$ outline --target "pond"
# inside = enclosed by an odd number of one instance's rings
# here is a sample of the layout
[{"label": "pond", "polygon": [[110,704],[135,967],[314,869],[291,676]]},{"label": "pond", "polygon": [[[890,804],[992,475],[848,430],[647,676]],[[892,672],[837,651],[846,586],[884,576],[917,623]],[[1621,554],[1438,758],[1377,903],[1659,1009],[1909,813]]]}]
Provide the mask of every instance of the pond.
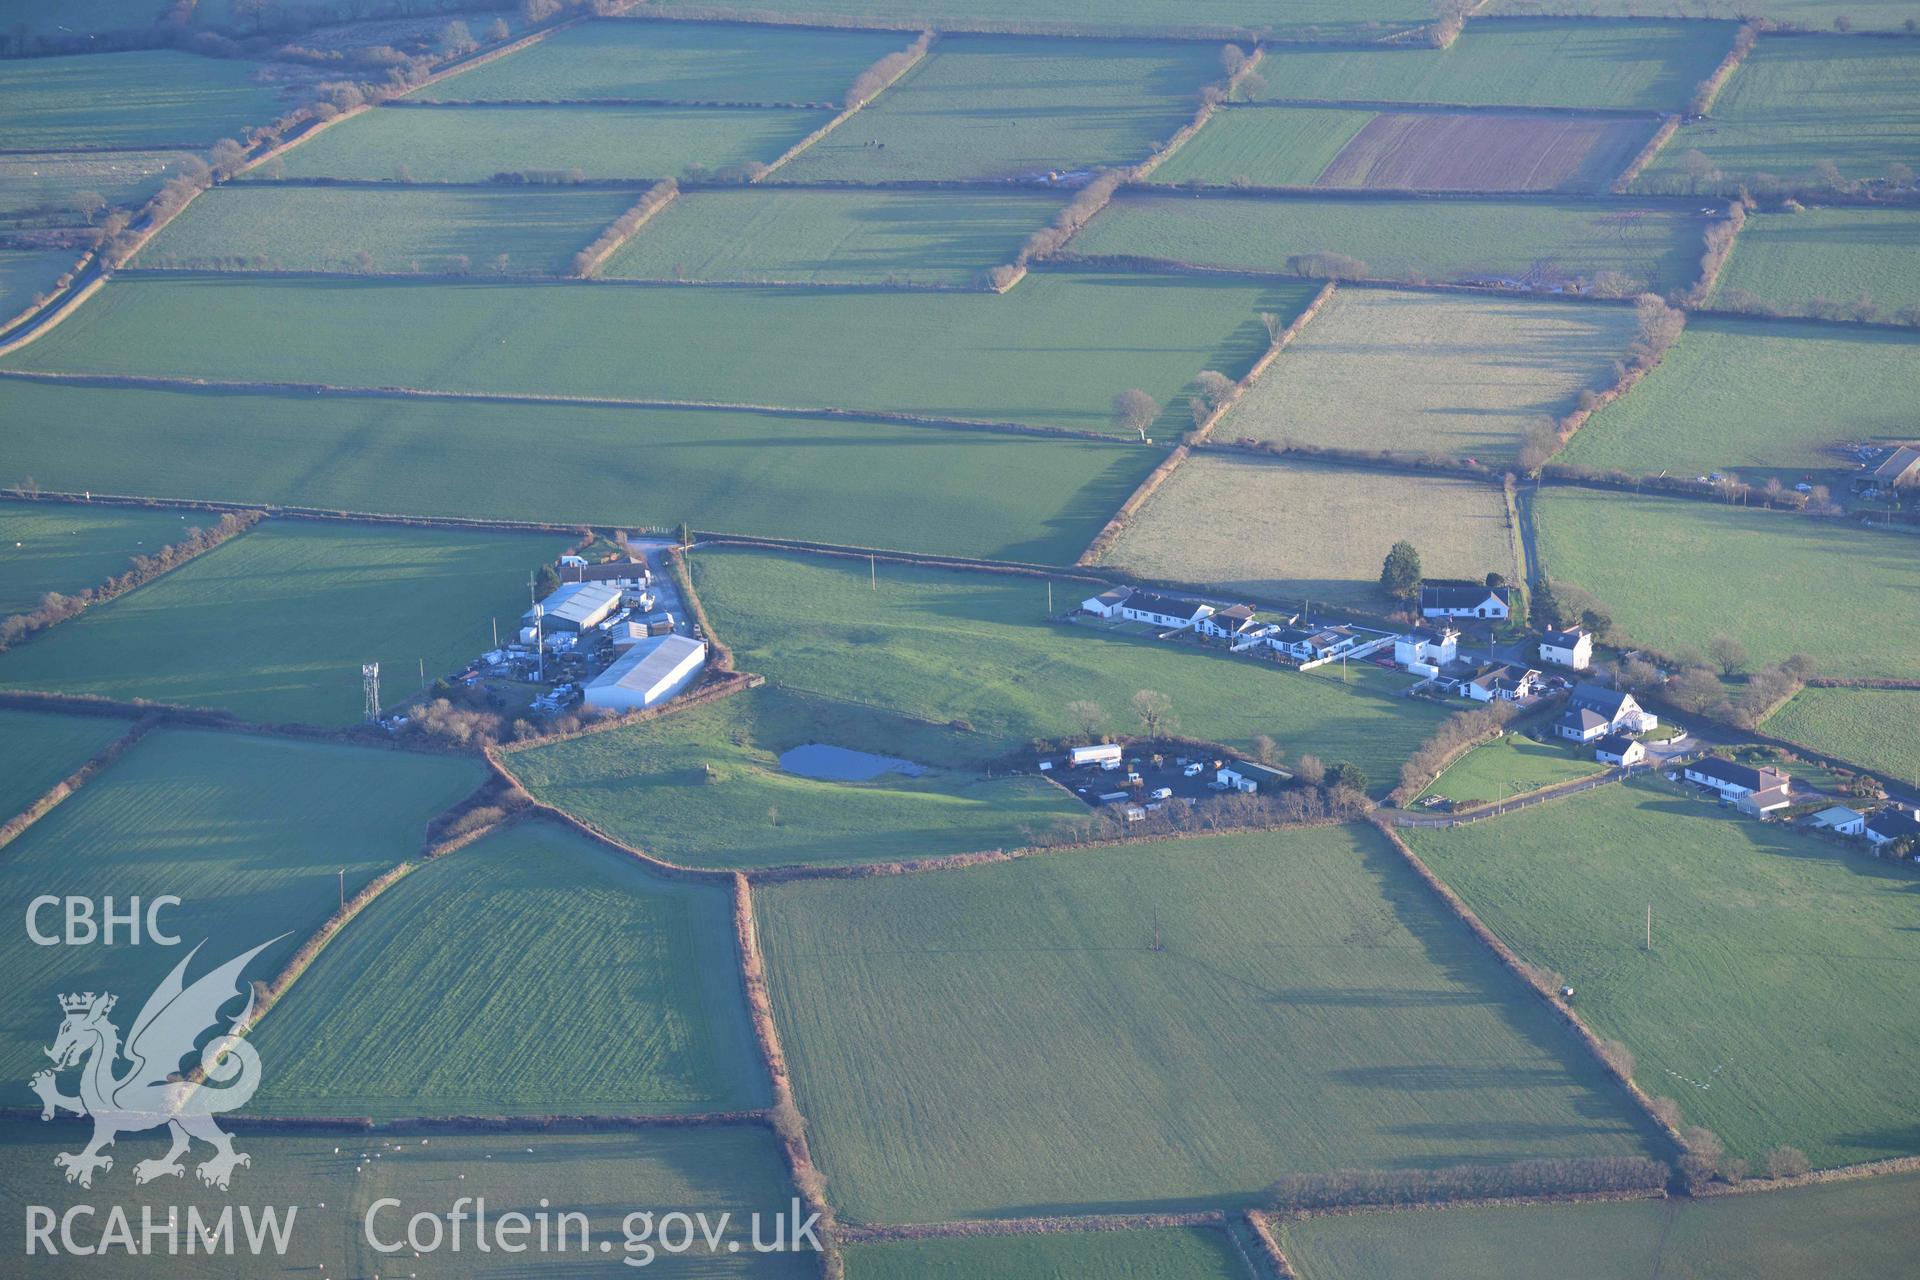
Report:
[{"label": "pond", "polygon": [[825,744],[811,743],[794,747],[780,754],[778,763],[786,771],[816,779],[840,781],[866,781],[891,772],[918,777],[928,772],[928,768],[908,760]]}]

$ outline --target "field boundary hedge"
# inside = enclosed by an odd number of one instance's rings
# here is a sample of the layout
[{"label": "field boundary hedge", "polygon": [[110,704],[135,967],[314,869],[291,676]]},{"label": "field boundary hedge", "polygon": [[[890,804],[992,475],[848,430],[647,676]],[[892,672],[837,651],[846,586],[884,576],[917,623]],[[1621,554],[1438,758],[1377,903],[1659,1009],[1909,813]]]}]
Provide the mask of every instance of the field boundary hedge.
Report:
[{"label": "field boundary hedge", "polygon": [[1257,1209],[1251,1209],[1245,1212],[1244,1217],[1255,1240],[1261,1248],[1267,1264],[1280,1280],[1298,1280],[1298,1276],[1282,1249],[1272,1226],[1269,1215]]},{"label": "field boundary hedge", "polygon": [[997,1237],[1171,1229],[1193,1227],[1227,1228],[1227,1215],[1219,1210],[1180,1212],[1067,1215],[1005,1219],[984,1219],[941,1223],[847,1226],[840,1232],[845,1243],[862,1243],[978,1237]]},{"label": "field boundary hedge", "polygon": [[1739,27],[1727,53],[1716,67],[1697,87],[1687,106],[1687,115],[1704,116],[1708,114],[1727,82],[1741,65],[1757,43],[1757,30],[1750,22]]},{"label": "field boundary hedge", "polygon": [[[1190,121],[1172,134],[1143,161],[1131,169],[1127,175],[1128,180],[1135,182],[1145,181],[1150,174],[1183,146],[1209,122],[1220,108],[1231,103],[1232,96],[1247,79],[1254,74],[1265,55],[1265,46],[1256,42],[1250,53],[1243,53],[1223,81],[1204,87],[1201,91],[1202,103]],[[1222,51],[1224,56],[1238,46],[1229,46]]]},{"label": "field boundary hedge", "polygon": [[936,37],[932,30],[922,29],[918,37],[904,49],[884,56],[871,65],[855,80],[847,101],[836,115],[795,143],[773,161],[751,174],[749,182],[760,183],[835,130],[863,108],[895,85],[925,59]]},{"label": "field boundary hedge", "polygon": [[1667,118],[1668,113],[1655,108],[1611,107],[1587,107],[1387,100],[1305,98],[1263,98],[1258,100],[1222,103],[1234,110],[1346,109],[1401,114],[1538,115],[1654,121]]},{"label": "field boundary hedge", "polygon": [[1746,205],[1736,199],[1728,207],[1726,217],[1708,223],[1704,233],[1704,249],[1700,262],[1700,275],[1690,287],[1685,297],[1686,306],[1699,307],[1711,296],[1734,250],[1736,242],[1747,220]]},{"label": "field boundary hedge", "polygon": [[[714,1126],[765,1127],[768,1118],[763,1110],[691,1113],[538,1115],[528,1114],[419,1116],[380,1118],[365,1116],[275,1116],[228,1112],[227,1123],[238,1133],[424,1133],[591,1133]],[[0,1107],[0,1120],[39,1119],[39,1108]]]},{"label": "field boundary hedge", "polygon": [[1625,168],[1608,186],[1607,190],[1612,194],[1619,195],[1627,194],[1632,184],[1676,134],[1681,124],[1681,118],[1677,115],[1669,115],[1664,118],[1659,126]]},{"label": "field boundary hedge", "polygon": [[[1259,41],[1265,44],[1322,48],[1375,49],[1388,42],[1393,32],[1369,40],[1357,34],[1367,28],[1361,22],[1325,29],[1303,28],[1304,35],[1275,37],[1269,28],[1188,25],[1116,27],[1066,20],[1027,21],[953,16],[932,28],[937,34],[1006,35],[1042,39],[1091,39],[1142,44]],[[880,15],[852,16],[831,11],[802,12],[756,9],[751,5],[695,4],[677,4],[668,11],[629,10],[619,16],[625,20],[726,22],[832,31],[916,31],[929,29],[925,21],[917,18],[890,19]]]},{"label": "field boundary hedge", "polygon": [[680,193],[677,181],[666,179],[649,187],[635,204],[621,214],[574,258],[570,272],[575,278],[585,279],[593,277],[604,263],[653,218],[677,199]]},{"label": "field boundary hedge", "polygon": [[1529,989],[1539,996],[1629,1097],[1650,1127],[1664,1136],[1672,1154],[1683,1149],[1684,1143],[1678,1129],[1661,1118],[1654,1106],[1652,1098],[1633,1081],[1630,1073],[1622,1070],[1620,1062],[1553,987],[1549,985],[1538,968],[1526,962],[1492,931],[1456,892],[1429,867],[1394,828],[1393,824],[1376,815],[1371,822],[1434,894],[1501,963]]},{"label": "field boundary hedge", "polygon": [[0,824],[0,849],[4,849],[28,829],[105,770],[152,729],[158,721],[153,717],[143,717],[132,722],[126,731],[99,749],[78,767],[30,802],[27,807]]}]

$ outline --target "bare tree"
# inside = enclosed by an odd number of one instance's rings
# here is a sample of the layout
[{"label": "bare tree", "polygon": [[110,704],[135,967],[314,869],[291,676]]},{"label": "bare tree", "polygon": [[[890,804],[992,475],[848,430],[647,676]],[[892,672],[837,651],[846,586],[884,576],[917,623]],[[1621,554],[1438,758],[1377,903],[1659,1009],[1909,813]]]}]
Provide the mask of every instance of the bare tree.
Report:
[{"label": "bare tree", "polygon": [[1095,742],[1104,737],[1109,718],[1105,709],[1099,704],[1091,700],[1077,700],[1067,704],[1065,709],[1068,717],[1080,734],[1090,742]]},{"label": "bare tree", "polygon": [[1194,384],[1200,394],[1215,409],[1230,397],[1235,387],[1233,380],[1221,372],[1213,370],[1203,370],[1194,377]]},{"label": "bare tree", "polygon": [[1131,388],[1115,396],[1111,403],[1113,421],[1116,428],[1137,434],[1142,441],[1146,440],[1146,431],[1161,415],[1161,407],[1147,391],[1137,388]]},{"label": "bare tree", "polygon": [[1144,736],[1152,740],[1164,729],[1170,729],[1173,723],[1171,699],[1164,693],[1149,689],[1141,689],[1131,696],[1130,705],[1141,724]]},{"label": "bare tree", "polygon": [[1271,312],[1259,312],[1258,317],[1267,331],[1271,343],[1277,343],[1286,326],[1282,319],[1278,314]]},{"label": "bare tree", "polygon": [[1709,644],[1709,654],[1724,676],[1731,676],[1745,669],[1749,664],[1749,656],[1743,645],[1736,639],[1724,632],[1714,635]]},{"label": "bare tree", "polygon": [[1810,1169],[1810,1163],[1803,1151],[1783,1143],[1769,1151],[1766,1158],[1766,1168],[1769,1176],[1775,1178],[1797,1177],[1805,1175]]}]

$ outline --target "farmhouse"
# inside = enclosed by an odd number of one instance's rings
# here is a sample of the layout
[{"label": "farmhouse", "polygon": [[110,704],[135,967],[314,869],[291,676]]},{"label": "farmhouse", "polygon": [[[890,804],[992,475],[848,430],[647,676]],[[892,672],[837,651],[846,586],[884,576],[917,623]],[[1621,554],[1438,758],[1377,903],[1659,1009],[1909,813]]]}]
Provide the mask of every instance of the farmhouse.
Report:
[{"label": "farmhouse", "polygon": [[1577,626],[1564,631],[1547,631],[1539,644],[1539,655],[1543,661],[1575,670],[1586,670],[1592,665],[1593,637],[1584,627]]},{"label": "farmhouse", "polygon": [[1644,762],[1647,752],[1644,744],[1635,739],[1619,734],[1609,733],[1594,743],[1595,757],[1598,762],[1622,766],[1632,766]]},{"label": "farmhouse", "polygon": [[1878,847],[1903,839],[1920,840],[1920,810],[1892,807],[1883,809],[1864,822],[1862,832],[1868,841]]},{"label": "farmhouse", "polygon": [[[542,612],[541,625],[545,631],[583,631],[604,621],[621,603],[622,591],[611,584],[576,582],[564,584],[544,599],[537,607]],[[522,625],[530,627],[534,625],[536,615],[533,609],[522,615]]]},{"label": "farmhouse", "polygon": [[1252,762],[1236,760],[1216,770],[1216,782],[1228,788],[1245,793],[1257,793],[1262,785],[1277,787],[1287,781],[1292,776],[1282,770]]},{"label": "farmhouse", "polygon": [[1772,769],[1756,768],[1715,756],[1710,756],[1684,766],[1685,780],[1716,790],[1722,800],[1756,816],[1785,807],[1790,803],[1788,794],[1789,776]]},{"label": "farmhouse", "polygon": [[1920,486],[1920,447],[1906,446],[1897,449],[1879,464],[1870,474],[1868,487],[1884,492],[1904,488]]},{"label": "farmhouse", "polygon": [[1265,643],[1274,649],[1303,663],[1323,662],[1349,652],[1362,642],[1362,637],[1345,627],[1334,626],[1315,630],[1294,627],[1282,628],[1265,637]]},{"label": "farmhouse", "polygon": [[1394,660],[1396,665],[1423,675],[1430,676],[1437,674],[1439,668],[1454,661],[1457,656],[1457,645],[1460,633],[1452,627],[1442,626],[1419,629],[1394,638]]},{"label": "farmhouse", "polygon": [[1493,587],[1465,581],[1434,581],[1422,583],[1420,590],[1420,608],[1423,617],[1466,617],[1492,619],[1507,619],[1511,613],[1511,589],[1505,586]]},{"label": "farmhouse", "polygon": [[1462,694],[1476,701],[1490,702],[1496,699],[1519,701],[1535,695],[1542,676],[1540,671],[1511,664],[1497,663],[1484,666],[1461,685]]},{"label": "farmhouse", "polygon": [[644,562],[629,558],[619,559],[597,564],[589,564],[576,555],[561,558],[559,573],[564,583],[582,582],[607,584],[631,588],[642,588],[651,584],[652,574]]},{"label": "farmhouse", "polygon": [[1253,607],[1248,604],[1235,604],[1222,609],[1199,621],[1197,628],[1201,633],[1212,637],[1233,640],[1243,639],[1260,630],[1263,625],[1256,619]]},{"label": "farmhouse", "polygon": [[619,711],[651,708],[681,692],[698,674],[708,654],[705,642],[675,634],[649,638],[637,643],[585,686],[584,696],[587,706]]},{"label": "farmhouse", "polygon": [[1130,587],[1117,587],[1081,601],[1080,607],[1082,611],[1104,619],[1109,619],[1119,616],[1122,607],[1135,591]]},{"label": "farmhouse", "polygon": [[1575,742],[1590,743],[1610,733],[1644,733],[1658,726],[1658,717],[1642,709],[1630,693],[1591,683],[1583,683],[1573,688],[1566,711],[1555,722],[1554,728],[1557,735]]},{"label": "farmhouse", "polygon": [[1120,615],[1126,619],[1165,628],[1191,628],[1198,622],[1214,613],[1213,607],[1194,600],[1160,595],[1156,593],[1135,591],[1120,606]]},{"label": "farmhouse", "polygon": [[1857,836],[1862,834],[1867,820],[1864,814],[1847,806],[1836,805],[1812,814],[1805,820],[1808,827],[1819,830],[1828,830],[1840,835]]}]

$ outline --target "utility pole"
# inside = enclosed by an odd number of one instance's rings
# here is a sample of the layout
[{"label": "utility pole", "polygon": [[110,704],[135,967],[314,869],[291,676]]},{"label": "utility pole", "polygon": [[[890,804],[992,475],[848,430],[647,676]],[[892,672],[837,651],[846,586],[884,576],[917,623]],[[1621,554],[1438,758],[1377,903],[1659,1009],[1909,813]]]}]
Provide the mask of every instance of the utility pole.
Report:
[{"label": "utility pole", "polygon": [[491,618],[492,628],[492,648],[499,649],[498,638],[497,617]]},{"label": "utility pole", "polygon": [[870,553],[869,559],[870,561],[870,589],[877,592],[877,564],[876,557]]},{"label": "utility pole", "polygon": [[1052,584],[1050,578],[1047,581],[1047,612],[1050,617],[1054,611],[1053,600]]},{"label": "utility pole", "polygon": [[1645,948],[1649,953],[1651,950],[1651,904],[1649,903],[1647,907],[1646,920],[1646,935]]},{"label": "utility pole", "polygon": [[344,868],[339,870],[339,902],[340,910],[344,912]]},{"label": "utility pole", "polygon": [[419,664],[420,688],[424,690],[427,686],[424,668],[424,657],[420,657]]}]

